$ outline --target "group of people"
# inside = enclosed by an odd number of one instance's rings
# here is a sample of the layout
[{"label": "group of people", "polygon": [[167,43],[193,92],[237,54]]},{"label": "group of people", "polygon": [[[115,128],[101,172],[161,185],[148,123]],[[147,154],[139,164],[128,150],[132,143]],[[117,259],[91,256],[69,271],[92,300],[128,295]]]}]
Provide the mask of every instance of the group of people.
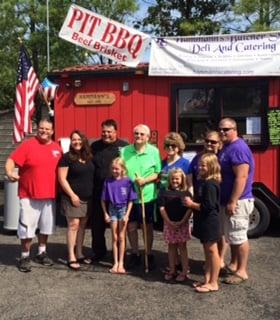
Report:
[{"label": "group of people", "polygon": [[[31,271],[30,248],[38,228],[38,253],[34,260],[39,263],[49,266],[53,264],[46,251],[47,239],[54,231],[58,182],[61,195],[61,207],[67,221],[67,230],[68,266],[71,270],[79,270],[82,264],[90,264],[105,257],[107,253],[105,234],[106,224],[110,223],[112,235],[113,264],[109,271],[113,273],[124,274],[127,268],[131,269],[142,264],[138,241],[138,227],[144,225],[145,261],[150,271],[155,267],[155,260],[152,253],[154,220],[157,207],[164,222],[163,235],[168,245],[168,258],[169,264],[164,275],[165,280],[182,282],[186,280],[190,271],[187,247],[187,241],[191,239],[191,233],[201,241],[205,255],[205,278],[201,283],[194,283],[195,291],[203,293],[219,290],[218,279],[221,268],[227,269],[228,275],[224,281],[229,284],[238,284],[248,279],[247,266],[249,251],[247,232],[249,224],[249,217],[254,205],[252,191],[254,164],[252,153],[242,138],[238,138],[237,124],[232,118],[225,118],[220,121],[218,131],[210,131],[205,134],[203,151],[197,154],[191,163],[182,156],[186,147],[182,136],[175,132],[168,133],[164,139],[164,149],[167,155],[162,162],[157,146],[149,144],[150,128],[143,123],[134,127],[132,145],[118,138],[116,122],[110,118],[101,124],[101,138],[90,145],[84,134],[76,129],[70,134],[70,150],[63,154],[59,145],[52,140],[53,123],[46,119],[41,120],[38,126],[37,136],[25,141],[11,154],[6,163],[6,174],[10,181],[19,181],[20,211],[18,233],[21,243],[21,257],[19,261],[19,270],[25,272]],[[83,242],[89,218],[92,229],[92,254],[89,258],[83,254]],[[132,250],[128,260],[125,264],[126,233]],[[231,248],[231,261],[227,266],[224,257],[228,243]],[[192,232],[189,223],[191,216],[194,222]],[[16,165],[20,171],[15,170]]]}]

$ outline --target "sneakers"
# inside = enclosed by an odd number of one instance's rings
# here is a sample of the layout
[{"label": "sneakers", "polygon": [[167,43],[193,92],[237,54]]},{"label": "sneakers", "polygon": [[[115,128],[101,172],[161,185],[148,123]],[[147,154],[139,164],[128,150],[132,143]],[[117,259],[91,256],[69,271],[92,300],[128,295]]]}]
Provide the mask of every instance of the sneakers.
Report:
[{"label": "sneakers", "polygon": [[141,256],[134,253],[132,253],[129,257],[129,259],[127,263],[127,269],[131,269],[140,265],[141,265]]},{"label": "sneakers", "polygon": [[25,257],[27,258],[21,258],[19,261],[19,263],[18,268],[20,272],[26,272],[26,273],[31,271],[31,262],[30,257]]},{"label": "sneakers", "polygon": [[41,264],[45,266],[51,266],[53,265],[53,261],[49,258],[46,252],[44,252],[42,253],[37,255],[34,259],[35,262]]}]

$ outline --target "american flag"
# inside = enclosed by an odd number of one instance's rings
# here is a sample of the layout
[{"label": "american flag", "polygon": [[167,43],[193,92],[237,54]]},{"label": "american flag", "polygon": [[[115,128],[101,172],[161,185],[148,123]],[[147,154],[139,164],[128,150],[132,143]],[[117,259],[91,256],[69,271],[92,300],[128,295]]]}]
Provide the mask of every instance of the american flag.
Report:
[{"label": "american flag", "polygon": [[13,137],[14,143],[20,142],[24,138],[25,134],[32,132],[32,125],[31,118],[34,111],[34,101],[35,95],[38,89],[39,81],[36,74],[34,70],[28,53],[23,45],[21,45],[20,50],[18,65],[17,75],[16,96],[15,108],[14,129],[14,135]]},{"label": "american flag", "polygon": [[45,96],[48,102],[54,100],[56,93],[56,92],[58,85],[52,82],[47,78],[45,78],[41,84],[42,89]]}]

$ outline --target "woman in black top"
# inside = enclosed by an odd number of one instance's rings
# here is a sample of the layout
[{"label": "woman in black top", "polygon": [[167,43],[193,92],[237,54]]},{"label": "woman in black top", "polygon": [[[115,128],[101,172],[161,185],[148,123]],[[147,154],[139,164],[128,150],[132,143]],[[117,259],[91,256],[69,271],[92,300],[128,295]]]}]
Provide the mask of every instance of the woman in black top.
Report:
[{"label": "woman in black top", "polygon": [[90,264],[91,260],[83,255],[82,250],[86,225],[90,208],[93,189],[94,167],[92,160],[92,156],[87,138],[80,131],[76,130],[71,133],[70,138],[71,142],[69,152],[65,153],[59,163],[58,175],[58,179],[63,191],[61,203],[62,204],[63,212],[66,217],[68,226],[67,231],[68,261],[68,267],[74,270],[78,270],[80,267],[80,263]]},{"label": "woman in black top", "polygon": [[216,155],[212,153],[204,153],[199,160],[199,177],[201,180],[197,194],[194,202],[190,197],[186,197],[185,203],[189,208],[193,209],[194,215],[194,223],[193,234],[200,239],[203,245],[205,257],[205,276],[204,283],[196,283],[195,286],[197,292],[204,293],[218,290],[218,279],[220,268],[220,258],[218,250],[218,242],[221,236],[220,231],[220,225],[219,212],[220,208],[219,204],[220,200],[220,189],[219,185],[221,180],[220,166]]}]

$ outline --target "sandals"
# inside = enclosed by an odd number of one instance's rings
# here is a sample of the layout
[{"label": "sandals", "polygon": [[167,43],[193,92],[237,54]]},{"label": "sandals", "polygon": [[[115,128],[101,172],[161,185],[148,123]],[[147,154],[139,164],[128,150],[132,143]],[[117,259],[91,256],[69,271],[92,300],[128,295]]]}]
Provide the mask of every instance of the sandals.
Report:
[{"label": "sandals", "polygon": [[177,273],[173,273],[169,271],[168,273],[165,273],[164,278],[166,281],[170,281],[175,279],[177,275]]},{"label": "sandals", "polygon": [[181,273],[176,277],[175,281],[178,282],[183,282],[187,280],[189,280],[189,278],[187,274]]},{"label": "sandals", "polygon": [[80,270],[80,265],[79,267],[75,267],[72,265],[77,264],[79,264],[79,262],[75,260],[71,261],[68,261],[67,264],[68,268],[74,271],[76,271]]},{"label": "sandals", "polygon": [[229,276],[225,278],[224,283],[232,285],[238,285],[248,280],[248,278],[245,278],[235,273],[236,274],[229,275]]},{"label": "sandals", "polygon": [[217,292],[220,290],[218,289],[214,289],[206,285],[201,285],[203,286],[199,286],[195,288],[195,291],[198,293],[212,293]]},{"label": "sandals", "polygon": [[89,265],[92,264],[92,259],[89,257],[80,257],[82,258],[78,258],[77,261],[79,264]]}]

